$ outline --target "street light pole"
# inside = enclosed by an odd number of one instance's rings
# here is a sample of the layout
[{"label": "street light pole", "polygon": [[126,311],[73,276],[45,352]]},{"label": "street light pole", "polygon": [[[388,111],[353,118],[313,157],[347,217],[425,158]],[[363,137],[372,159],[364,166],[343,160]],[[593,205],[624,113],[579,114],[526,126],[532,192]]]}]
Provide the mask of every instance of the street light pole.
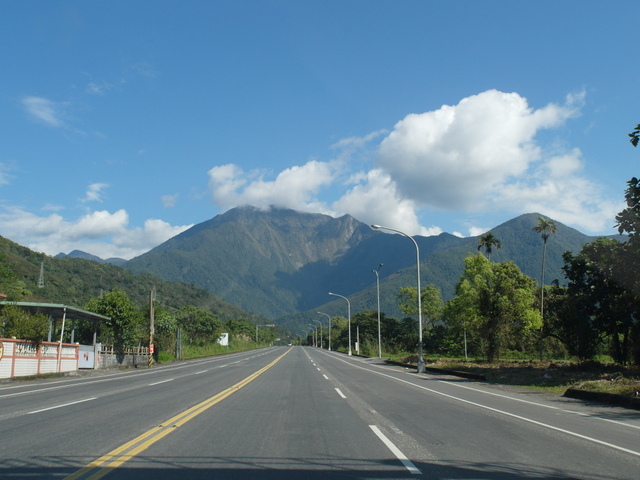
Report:
[{"label": "street light pole", "polygon": [[350,306],[350,302],[347,297],[337,294],[329,292],[328,294],[334,296],[340,297],[346,300],[348,305],[348,343],[349,341],[348,350],[348,355],[350,356],[352,355],[351,342],[351,325]]},{"label": "street light pole", "polygon": [[317,326],[312,324],[308,324],[313,330],[313,335],[312,337],[314,345],[317,346]]},{"label": "street light pole", "polygon": [[417,243],[413,237],[401,231],[391,228],[378,225],[371,225],[371,228],[376,229],[384,229],[398,233],[410,239],[414,244],[416,251],[417,273],[417,300],[418,312],[419,330],[418,353],[418,358],[417,373],[424,373],[425,367],[423,356],[422,322],[421,290],[420,281],[420,261],[419,248]]},{"label": "street light pole", "polygon": [[322,331],[322,322],[318,320],[312,319],[312,321],[317,322],[320,326],[320,346],[321,350],[323,348]]},{"label": "street light pole", "polygon": [[381,324],[380,301],[380,294],[379,275],[379,271],[383,264],[379,264],[377,269],[371,271],[376,275],[377,297],[377,303],[378,325],[378,355],[381,359]]},{"label": "street light pole", "polygon": [[328,342],[328,350],[331,351],[331,316],[327,314],[319,311],[316,313],[327,316],[328,320],[329,329]]}]

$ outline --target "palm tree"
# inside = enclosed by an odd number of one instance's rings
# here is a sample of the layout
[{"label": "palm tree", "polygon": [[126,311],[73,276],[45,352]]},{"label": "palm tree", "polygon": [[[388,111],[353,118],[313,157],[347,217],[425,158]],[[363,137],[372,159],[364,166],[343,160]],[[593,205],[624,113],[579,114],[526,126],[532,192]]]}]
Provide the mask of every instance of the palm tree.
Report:
[{"label": "palm tree", "polygon": [[538,224],[531,229],[540,234],[543,241],[543,253],[542,260],[541,279],[540,302],[540,308],[541,316],[544,320],[544,279],[545,267],[546,251],[547,241],[550,235],[551,234],[555,234],[557,230],[557,226],[553,220],[547,219],[542,217],[538,217]]},{"label": "palm tree", "polygon": [[487,254],[488,259],[491,260],[491,254],[493,250],[493,247],[497,248],[501,248],[501,241],[490,232],[486,234],[479,237],[478,241],[479,245],[478,246],[478,250],[484,248]]}]

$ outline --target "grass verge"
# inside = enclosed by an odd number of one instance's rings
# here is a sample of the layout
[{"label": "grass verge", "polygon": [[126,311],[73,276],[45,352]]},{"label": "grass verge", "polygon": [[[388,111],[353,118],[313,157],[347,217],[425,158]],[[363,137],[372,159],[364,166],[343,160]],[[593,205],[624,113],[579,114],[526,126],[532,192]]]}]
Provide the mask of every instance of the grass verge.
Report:
[{"label": "grass verge", "polygon": [[[482,375],[489,381],[495,383],[533,388],[558,394],[562,394],[569,388],[634,397],[640,397],[640,367],[625,367],[618,365],[596,362],[546,361],[501,361],[493,363],[452,359],[438,359],[432,360],[426,359],[426,366]],[[404,357],[403,362],[416,364],[418,358],[414,355]]]}]

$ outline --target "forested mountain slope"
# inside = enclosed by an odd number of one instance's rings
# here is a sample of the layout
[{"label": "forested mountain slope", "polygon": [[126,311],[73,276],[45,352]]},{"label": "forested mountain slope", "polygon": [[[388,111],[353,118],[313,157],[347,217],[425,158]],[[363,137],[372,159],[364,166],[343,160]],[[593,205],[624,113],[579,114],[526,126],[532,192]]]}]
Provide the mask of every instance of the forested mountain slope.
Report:
[{"label": "forested mountain slope", "polygon": [[[377,231],[348,215],[338,218],[320,214],[311,214],[282,209],[261,210],[251,207],[239,207],[195,226],[146,253],[126,263],[125,267],[136,272],[150,272],[168,280],[191,283],[214,293],[229,302],[273,319],[317,308],[336,298],[327,296],[329,291],[352,297],[358,308],[375,308],[375,276],[372,272],[380,263],[384,264],[380,271],[383,308],[390,314],[398,314],[395,297],[400,286],[415,285],[415,249],[408,238]],[[445,300],[451,297],[462,272],[464,256],[478,251],[478,237],[461,238],[444,233],[433,237],[415,237],[420,249],[423,284],[432,283],[440,289]],[[491,259],[497,262],[512,260],[528,275],[538,280],[540,276],[542,253],[542,241],[539,234],[532,230],[537,224],[539,214],[533,213],[519,216],[490,230],[501,242],[501,248],[495,249]],[[557,222],[557,233],[550,236],[547,247],[546,284],[556,279],[563,285],[562,255],[565,251],[578,252],[583,245],[595,239]]]},{"label": "forested mountain slope", "polygon": [[[82,308],[90,299],[100,296],[101,292],[110,290],[117,287],[124,291],[136,305],[142,308],[147,304],[152,287],[156,289],[156,299],[159,305],[177,308],[186,305],[194,305],[216,314],[223,320],[243,318],[248,319],[257,317],[229,303],[203,289],[189,284],[172,282],[148,273],[137,274],[117,266],[86,259],[67,257],[60,258],[47,256],[0,237],[0,292],[9,295],[8,300],[15,300],[62,304]],[[39,287],[41,265],[43,272],[43,287]]]}]

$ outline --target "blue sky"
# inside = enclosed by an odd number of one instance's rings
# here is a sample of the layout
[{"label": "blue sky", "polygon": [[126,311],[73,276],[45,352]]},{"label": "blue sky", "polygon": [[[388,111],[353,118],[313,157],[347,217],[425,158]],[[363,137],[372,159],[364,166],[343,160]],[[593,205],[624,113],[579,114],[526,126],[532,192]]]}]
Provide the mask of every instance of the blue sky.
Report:
[{"label": "blue sky", "polygon": [[640,150],[632,148],[627,135],[640,121],[640,74],[636,48],[640,3],[636,1],[330,1],[38,1],[2,3],[0,11],[0,235],[50,255],[80,249],[102,257],[133,258],[182,231],[238,205],[277,206],[338,216],[349,214],[364,222],[380,224],[414,234],[454,233],[463,236],[479,234],[522,213],[538,212],[590,235],[614,234],[615,214],[621,210],[626,181],[639,173]]}]

